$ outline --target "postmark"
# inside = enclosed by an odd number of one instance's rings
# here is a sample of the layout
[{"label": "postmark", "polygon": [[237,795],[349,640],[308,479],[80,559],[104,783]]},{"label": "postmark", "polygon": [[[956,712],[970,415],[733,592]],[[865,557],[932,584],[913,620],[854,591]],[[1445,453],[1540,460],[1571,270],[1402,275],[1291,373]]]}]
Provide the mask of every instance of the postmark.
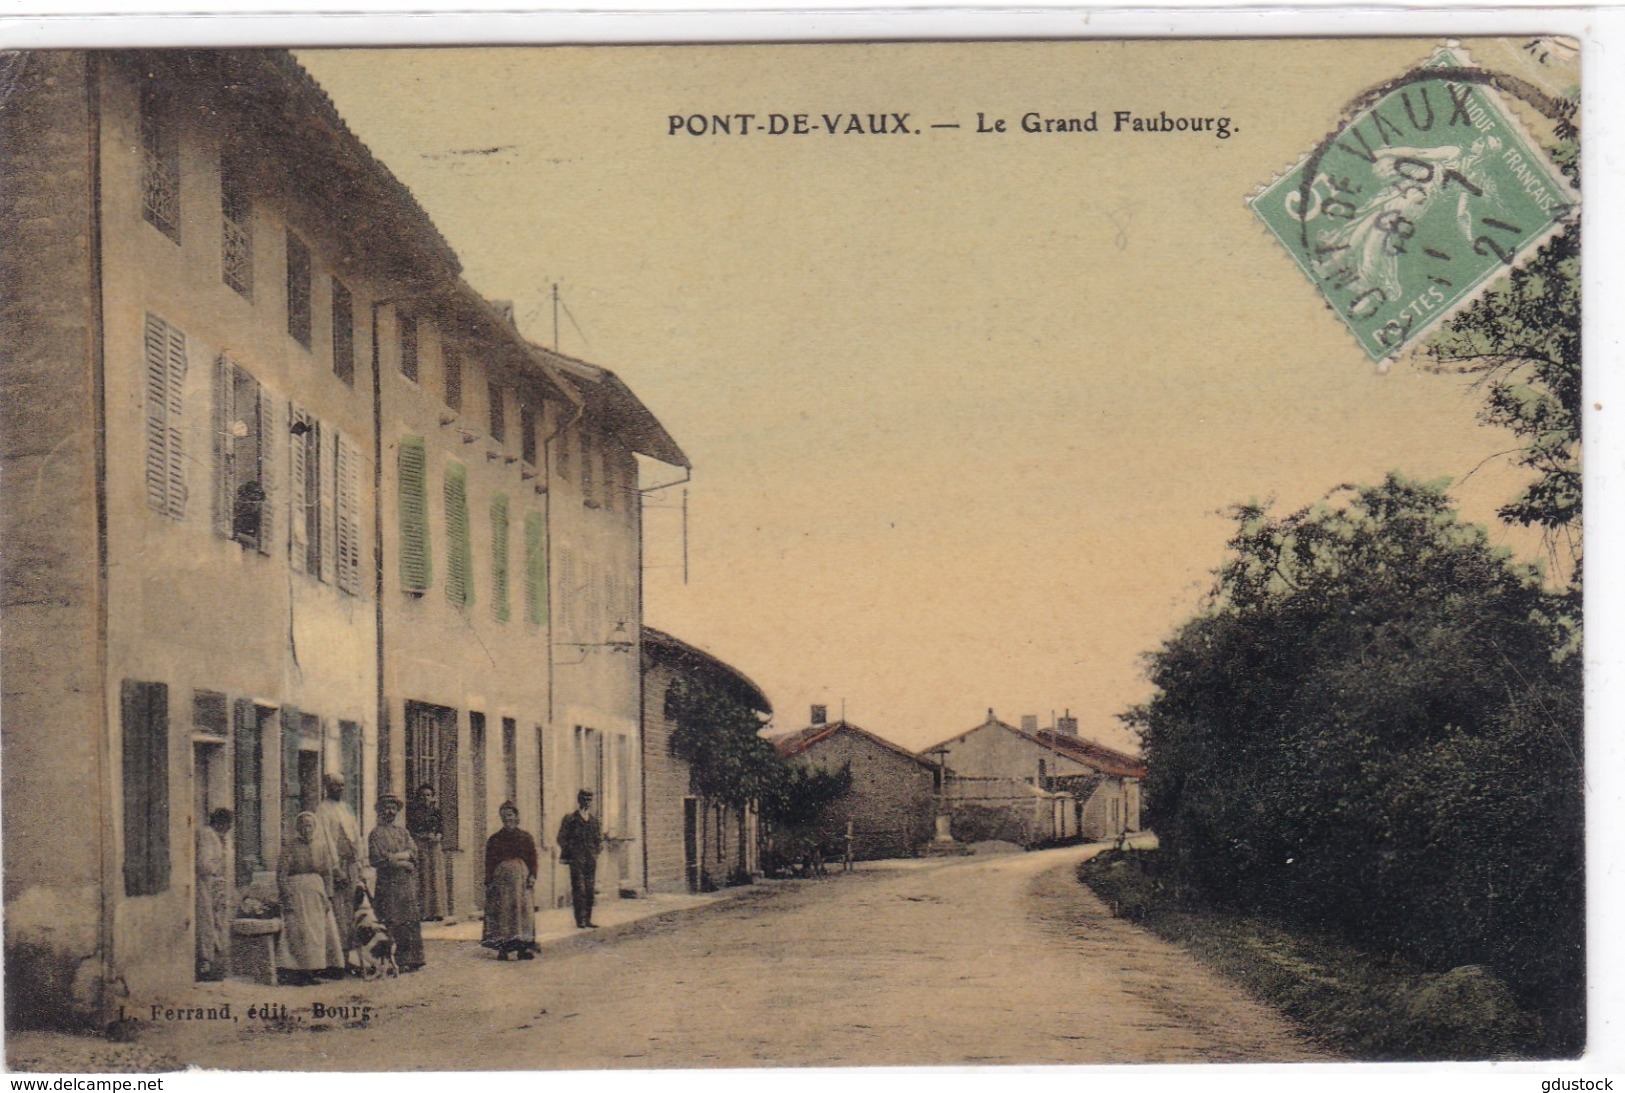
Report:
[{"label": "postmark", "polygon": [[1292,169],[1248,201],[1373,361],[1383,361],[1421,338],[1505,270],[1519,264],[1573,217],[1580,197],[1501,100],[1497,91],[1509,91],[1566,127],[1574,108],[1510,77],[1465,65],[1462,52],[1445,48],[1415,70],[1356,99],[1340,125]]}]

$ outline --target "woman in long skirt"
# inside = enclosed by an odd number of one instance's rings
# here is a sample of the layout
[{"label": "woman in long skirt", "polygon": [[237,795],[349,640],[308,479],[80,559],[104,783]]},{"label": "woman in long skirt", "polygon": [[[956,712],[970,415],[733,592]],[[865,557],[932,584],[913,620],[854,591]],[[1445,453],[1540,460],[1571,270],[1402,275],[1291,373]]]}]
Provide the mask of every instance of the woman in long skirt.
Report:
[{"label": "woman in long skirt", "polygon": [[533,837],[518,827],[519,813],[513,802],[505,802],[499,809],[503,827],[487,840],[485,866],[485,909],[482,946],[496,950],[499,960],[507,960],[510,953],[523,960],[534,959],[535,937],[534,886],[537,874],[537,851]]},{"label": "woman in long skirt", "polygon": [[378,823],[370,834],[368,842],[369,858],[376,871],[374,905],[377,916],[395,941],[397,962],[401,972],[411,972],[423,966],[425,962],[417,894],[417,846],[408,831],[396,821],[402,806],[400,798],[386,794],[377,801]]},{"label": "woman in long skirt", "polygon": [[314,839],[317,823],[314,813],[301,812],[296,819],[295,833],[284,845],[278,864],[278,879],[283,915],[283,927],[278,946],[278,965],[290,982],[302,985],[313,983],[317,972],[335,969],[342,975],[345,959],[332,907],[330,885],[336,865],[323,850],[324,844]]}]

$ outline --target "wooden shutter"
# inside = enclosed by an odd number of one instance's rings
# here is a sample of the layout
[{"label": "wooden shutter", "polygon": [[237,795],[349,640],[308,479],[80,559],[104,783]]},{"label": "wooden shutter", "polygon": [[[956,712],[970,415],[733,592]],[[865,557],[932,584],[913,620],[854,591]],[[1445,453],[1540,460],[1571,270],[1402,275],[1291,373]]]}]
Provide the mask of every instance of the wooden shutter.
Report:
[{"label": "wooden shutter", "polygon": [[216,534],[229,539],[233,536],[236,443],[231,431],[233,421],[235,400],[234,367],[225,355],[215,358],[213,374],[213,408],[212,423],[214,486],[213,515]]},{"label": "wooden shutter", "polygon": [[168,452],[168,323],[149,313],[145,325],[145,409],[146,461],[145,474],[148,507],[165,513],[167,504]]},{"label": "wooden shutter", "polygon": [[447,849],[461,849],[457,718],[454,711],[443,709],[435,712],[434,719],[439,797],[444,825],[444,843]]},{"label": "wooden shutter", "polygon": [[526,617],[531,624],[539,626],[546,625],[548,617],[548,595],[545,520],[540,512],[527,512],[525,518],[525,561]]},{"label": "wooden shutter", "polygon": [[510,523],[508,497],[500,494],[493,498],[491,509],[493,614],[498,621],[507,622],[510,618],[509,593],[509,527]]},{"label": "wooden shutter", "polygon": [[399,492],[401,575],[403,590],[414,593],[422,593],[430,587],[432,574],[427,505],[426,460],[424,438],[415,436],[402,438],[399,449]]},{"label": "wooden shutter", "polygon": [[361,521],[359,485],[360,451],[352,442],[340,435],[335,446],[337,507],[335,522],[335,541],[336,583],[341,590],[352,595],[360,594],[361,568]]},{"label": "wooden shutter", "polygon": [[262,830],[263,742],[260,735],[258,712],[252,700],[239,698],[234,705],[235,738],[234,757],[235,844],[238,884],[247,884],[254,872],[264,868],[262,849]]},{"label": "wooden shutter", "polygon": [[448,559],[446,590],[448,600],[456,606],[467,607],[474,601],[471,577],[472,562],[467,491],[466,470],[462,464],[450,461],[446,467],[444,483],[444,496]]},{"label": "wooden shutter", "polygon": [[307,413],[296,404],[290,402],[289,413],[290,428],[289,437],[290,545],[289,553],[290,567],[297,572],[305,572],[309,540],[309,526],[307,510],[307,465],[309,432],[294,435],[293,426],[298,423],[304,423],[308,429],[314,426]]},{"label": "wooden shutter", "polygon": [[273,539],[274,515],[272,466],[275,456],[273,439],[287,430],[277,428],[278,416],[275,401],[268,390],[256,380],[251,380],[258,393],[258,420],[249,425],[256,438],[257,477],[265,498],[261,505],[259,535],[255,546],[261,554],[270,555]]},{"label": "wooden shutter", "polygon": [[169,836],[167,684],[124,680],[121,689],[124,879],[126,896],[152,895],[168,890],[170,875]]},{"label": "wooden shutter", "polygon": [[283,706],[280,712],[281,733],[283,818],[282,827],[285,838],[294,832],[297,815],[302,805],[302,787],[299,770],[300,741],[302,726],[302,717],[298,706]]},{"label": "wooden shutter", "polygon": [[337,433],[330,427],[317,423],[313,429],[316,440],[314,454],[317,460],[318,505],[317,510],[319,525],[316,574],[322,582],[333,583],[336,571],[336,551]]}]

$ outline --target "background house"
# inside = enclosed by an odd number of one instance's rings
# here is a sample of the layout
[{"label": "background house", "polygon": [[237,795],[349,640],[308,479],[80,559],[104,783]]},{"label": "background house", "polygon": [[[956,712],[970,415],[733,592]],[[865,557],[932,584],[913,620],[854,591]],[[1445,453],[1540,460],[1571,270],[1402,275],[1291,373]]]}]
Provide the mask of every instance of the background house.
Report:
[{"label": "background house", "polygon": [[772,737],[779,754],[791,763],[832,772],[849,766],[852,777],[851,791],[828,807],[819,832],[827,854],[842,854],[850,824],[854,860],[911,856],[933,837],[936,806],[936,767],[929,760],[843,719],[827,723],[822,706],[813,708],[812,723],[799,731]]},{"label": "background house", "polygon": [[1021,729],[999,720],[990,708],[986,721],[921,752],[946,771],[945,797],[953,819],[953,834],[964,842],[994,837],[1026,844],[1070,838],[1105,839],[1139,828],[1139,782],[1145,775],[1142,761],[1078,737],[1076,718],[1063,716],[1054,730],[1039,730],[1035,716],[1024,717]]}]

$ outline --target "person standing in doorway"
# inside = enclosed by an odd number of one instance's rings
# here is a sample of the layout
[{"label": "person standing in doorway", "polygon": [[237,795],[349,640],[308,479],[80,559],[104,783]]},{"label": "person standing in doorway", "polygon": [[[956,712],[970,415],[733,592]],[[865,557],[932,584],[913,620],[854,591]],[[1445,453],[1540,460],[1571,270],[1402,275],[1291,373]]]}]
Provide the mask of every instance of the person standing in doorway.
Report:
[{"label": "person standing in doorway", "polygon": [[566,815],[561,823],[557,838],[561,861],[570,867],[572,903],[577,928],[597,928],[592,921],[597,862],[602,847],[603,837],[600,821],[592,812],[594,793],[584,789],[578,793],[578,809]]},{"label": "person standing in doorway", "polygon": [[406,815],[407,829],[417,844],[419,855],[417,878],[420,915],[424,921],[441,921],[449,913],[445,881],[445,857],[443,847],[444,822],[443,815],[436,802],[436,793],[432,784],[424,783],[418,787],[416,798],[407,804]]},{"label": "person standing in doorway", "polygon": [[225,978],[229,945],[229,900],[230,886],[227,875],[226,839],[233,825],[234,815],[230,809],[219,808],[211,811],[207,824],[199,831],[197,839],[195,924],[197,945],[197,980],[216,981]]}]

